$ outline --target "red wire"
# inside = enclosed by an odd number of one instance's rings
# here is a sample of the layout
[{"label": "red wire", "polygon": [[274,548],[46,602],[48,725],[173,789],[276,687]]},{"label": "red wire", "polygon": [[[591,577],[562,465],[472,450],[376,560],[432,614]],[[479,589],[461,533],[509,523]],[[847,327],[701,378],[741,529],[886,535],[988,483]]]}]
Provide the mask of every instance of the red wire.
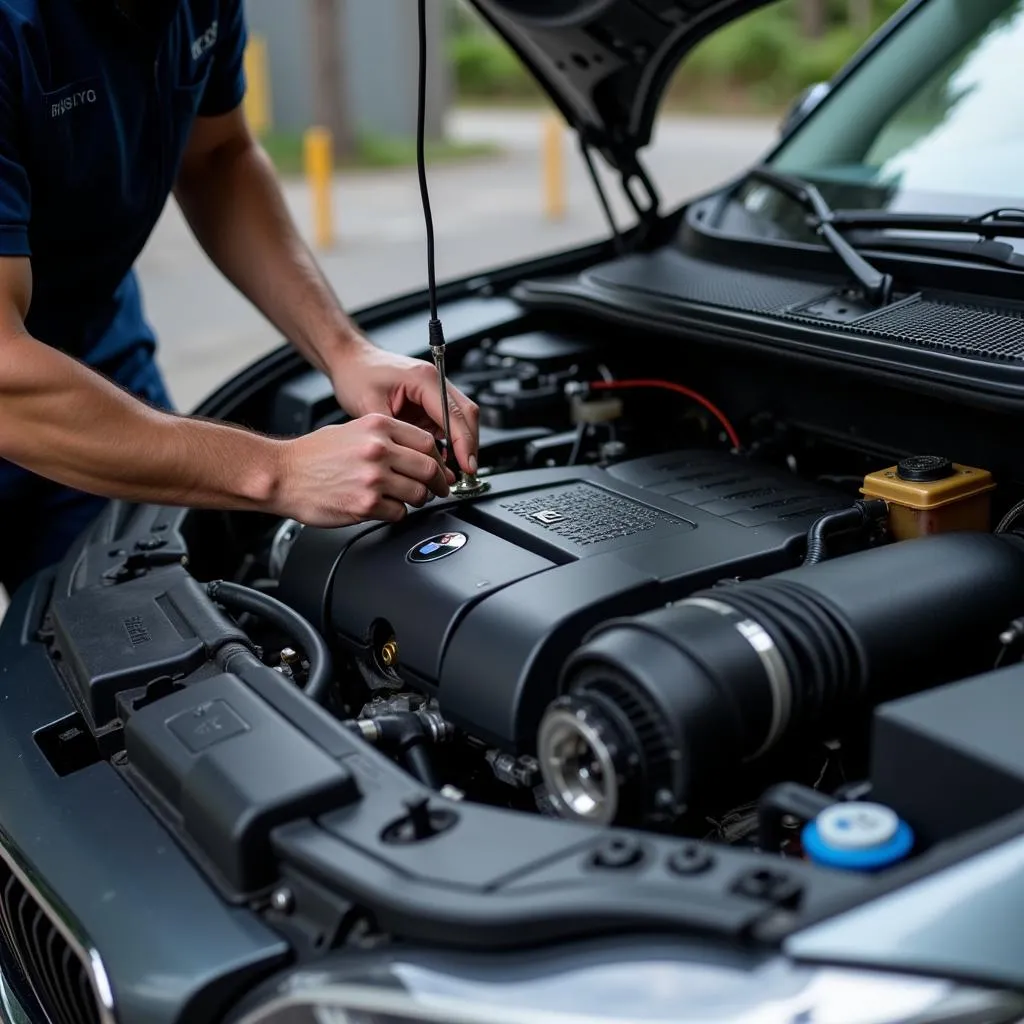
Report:
[{"label": "red wire", "polygon": [[594,390],[608,390],[638,388],[658,388],[678,393],[690,399],[704,408],[716,418],[726,432],[733,447],[739,449],[741,445],[738,433],[724,413],[709,400],[697,392],[677,383],[654,379],[637,379],[633,380],[595,381],[588,385]]}]

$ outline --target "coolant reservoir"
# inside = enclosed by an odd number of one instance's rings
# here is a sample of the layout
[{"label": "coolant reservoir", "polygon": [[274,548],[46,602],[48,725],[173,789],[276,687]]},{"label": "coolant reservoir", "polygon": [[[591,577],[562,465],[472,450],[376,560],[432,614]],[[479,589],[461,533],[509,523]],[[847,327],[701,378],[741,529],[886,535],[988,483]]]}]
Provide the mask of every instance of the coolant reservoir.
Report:
[{"label": "coolant reservoir", "polygon": [[860,493],[869,498],[880,498],[889,502],[889,529],[894,539],[903,540],[931,534],[973,530],[989,531],[991,515],[991,492],[995,487],[991,474],[986,470],[960,465],[940,456],[918,456],[904,459],[898,465],[867,475]]}]

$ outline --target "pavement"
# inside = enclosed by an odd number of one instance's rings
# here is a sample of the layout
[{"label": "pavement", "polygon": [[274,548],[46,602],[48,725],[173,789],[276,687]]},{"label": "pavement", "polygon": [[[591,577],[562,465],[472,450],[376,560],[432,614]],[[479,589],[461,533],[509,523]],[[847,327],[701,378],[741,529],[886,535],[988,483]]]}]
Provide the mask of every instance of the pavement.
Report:
[{"label": "pavement", "polygon": [[[439,282],[607,237],[608,230],[583,161],[567,132],[565,141],[566,209],[562,219],[546,220],[543,205],[540,114],[530,111],[459,110],[450,117],[448,129],[452,139],[499,144],[501,155],[428,168]],[[175,404],[188,412],[225,379],[282,343],[278,332],[212,266],[193,239],[174,202],[170,202],[138,263],[148,315],[160,337],[160,358]],[[347,309],[353,310],[426,285],[424,224],[415,169],[339,174],[334,186],[337,243],[332,250],[318,253],[323,269]],[[645,155],[645,163],[668,208],[716,185],[758,157],[772,144],[776,126],[767,121],[700,117],[664,117]],[[302,179],[284,182],[286,201],[307,240],[313,236],[310,194]],[[627,205],[612,174],[601,173],[620,224],[627,225]],[[5,607],[0,587],[0,618]]]}]

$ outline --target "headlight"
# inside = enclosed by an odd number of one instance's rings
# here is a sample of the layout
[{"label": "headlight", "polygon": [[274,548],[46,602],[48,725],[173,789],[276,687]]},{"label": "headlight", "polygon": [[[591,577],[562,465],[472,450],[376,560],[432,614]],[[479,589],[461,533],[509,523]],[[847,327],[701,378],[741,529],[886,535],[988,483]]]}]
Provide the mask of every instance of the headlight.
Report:
[{"label": "headlight", "polygon": [[405,989],[318,981],[310,975],[301,987],[245,1014],[237,1024],[698,1024],[792,1024],[796,1021],[812,1021],[816,1024],[1010,1024],[1024,1019],[1024,996],[963,987],[947,981],[842,969],[800,969],[784,963],[750,973],[751,984],[723,991],[721,969],[712,964],[639,963],[625,959],[616,978],[618,964],[603,965],[604,979],[591,986],[578,971],[529,980],[511,965],[508,983],[456,977],[409,965],[393,970]]}]

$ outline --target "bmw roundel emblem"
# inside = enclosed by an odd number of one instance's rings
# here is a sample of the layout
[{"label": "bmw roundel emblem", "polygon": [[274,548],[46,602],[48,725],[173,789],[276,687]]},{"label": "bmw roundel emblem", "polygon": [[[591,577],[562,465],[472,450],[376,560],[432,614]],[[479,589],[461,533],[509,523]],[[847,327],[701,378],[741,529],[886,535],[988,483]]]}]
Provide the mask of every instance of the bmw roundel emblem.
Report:
[{"label": "bmw roundel emblem", "polygon": [[461,549],[469,541],[465,534],[454,532],[437,535],[420,542],[410,550],[407,557],[411,562],[418,563],[432,562],[452,554]]}]

